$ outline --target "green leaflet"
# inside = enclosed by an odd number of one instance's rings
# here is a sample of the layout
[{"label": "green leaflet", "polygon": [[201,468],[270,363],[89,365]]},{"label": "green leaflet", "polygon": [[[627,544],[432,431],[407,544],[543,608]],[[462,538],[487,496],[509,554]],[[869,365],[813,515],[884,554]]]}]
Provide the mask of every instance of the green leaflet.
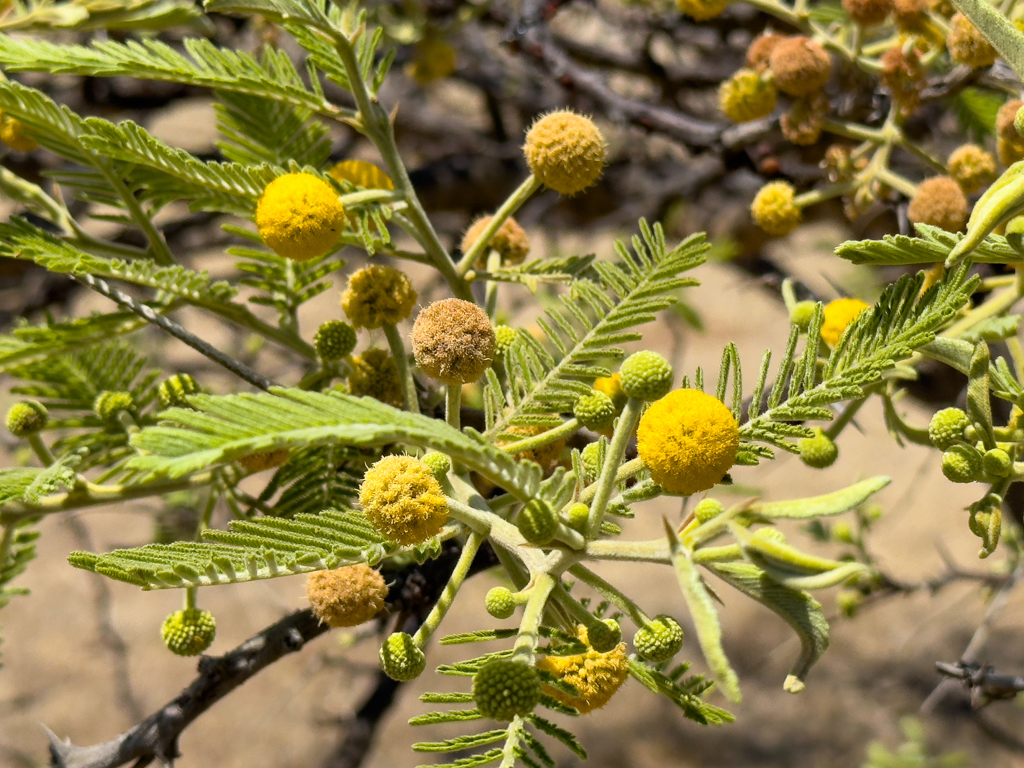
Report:
[{"label": "green leaflet", "polygon": [[701,649],[717,683],[730,701],[738,702],[742,699],[738,677],[728,661],[721,643],[722,633],[716,609],[692,559],[691,553],[681,543],[672,526],[664,520],[672,561],[678,581],[696,628]]},{"label": "green leaflet", "polygon": [[876,476],[831,493],[815,497],[775,502],[756,502],[748,507],[747,514],[768,519],[804,519],[841,514],[859,505],[872,495],[890,484],[891,478],[884,476]]},{"label": "green leaflet", "polygon": [[800,638],[802,650],[783,686],[786,691],[797,694],[804,689],[806,677],[810,669],[827,649],[829,642],[829,627],[819,603],[808,593],[781,585],[766,575],[760,568],[748,563],[718,563],[708,565],[715,574],[740,591],[769,608],[792,626]]},{"label": "green leaflet", "polygon": [[196,410],[172,409],[163,414],[168,424],[144,429],[133,437],[132,445],[142,453],[130,461],[130,467],[152,475],[176,478],[257,452],[281,448],[299,449],[317,445],[337,444],[364,447],[401,443],[444,451],[456,461],[475,470],[525,501],[535,496],[540,486],[541,468],[529,462],[518,463],[505,452],[430,417],[404,412],[371,399],[338,394],[328,395],[294,389],[275,388],[271,394],[243,394],[220,397],[197,395],[189,399]]},{"label": "green leaflet", "polygon": [[764,570],[781,572],[791,576],[801,576],[816,575],[834,570],[847,564],[839,561],[816,557],[766,535],[762,535],[765,529],[753,532],[733,522],[730,526],[730,531],[742,548],[745,556]]},{"label": "green leaflet", "polygon": [[[986,191],[975,204],[968,222],[966,235],[951,251],[945,262],[946,267],[954,266],[971,254],[976,247],[1003,222],[1024,211],[1024,160],[1010,166]],[[960,2],[976,8],[985,7],[1009,26],[1009,22],[1004,17],[985,3],[977,3],[977,0],[960,0]],[[1018,46],[1024,45],[1024,36],[1014,28],[1014,35],[1019,39]],[[1020,58],[1019,64],[1024,65],[1024,47],[1017,53]]]},{"label": "green leaflet", "polygon": [[43,470],[36,468],[8,468],[0,470],[0,505],[12,501],[21,500],[28,489]]},{"label": "green leaflet", "polygon": [[[837,255],[855,264],[886,266],[944,263],[950,253],[965,236],[960,233],[951,233],[929,225],[917,224],[916,229],[920,237],[910,237],[902,235],[885,235],[882,240],[846,241],[834,249]],[[1024,262],[1024,257],[1009,245],[1003,236],[990,234],[974,248],[971,258],[976,263],[1016,264]]]}]

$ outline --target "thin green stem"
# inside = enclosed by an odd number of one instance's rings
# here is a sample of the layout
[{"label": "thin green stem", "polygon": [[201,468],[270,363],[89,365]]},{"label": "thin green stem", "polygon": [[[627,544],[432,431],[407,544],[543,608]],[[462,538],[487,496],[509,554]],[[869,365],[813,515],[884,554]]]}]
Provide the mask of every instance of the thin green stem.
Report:
[{"label": "thin green stem", "polygon": [[416,414],[420,413],[418,398],[411,368],[409,364],[405,346],[397,327],[386,322],[382,326],[393,356],[402,388],[404,404],[407,410]]},{"label": "thin green stem", "polygon": [[550,595],[557,583],[557,579],[551,575],[543,572],[536,575],[526,604],[514,647],[512,660],[532,665],[536,648],[539,642],[539,628]]},{"label": "thin green stem", "polygon": [[198,587],[190,587],[185,590],[184,601],[184,606],[185,610],[195,610],[197,605],[197,595]]},{"label": "thin green stem", "polygon": [[629,615],[632,622],[638,627],[642,627],[650,623],[650,618],[635,602],[611,584],[586,567],[580,564],[569,567],[569,573],[596,591],[625,613]]},{"label": "thin green stem", "polygon": [[48,467],[55,463],[55,458],[50,450],[43,441],[39,433],[33,433],[28,436],[28,441],[31,448],[37,457],[44,466]]},{"label": "thin green stem", "polygon": [[446,420],[448,424],[456,429],[461,429],[461,400],[462,384],[446,384]]},{"label": "thin green stem", "polygon": [[581,427],[577,419],[571,418],[561,424],[538,435],[533,436],[502,446],[502,450],[513,455],[533,450],[567,437],[576,432]]},{"label": "thin green stem", "polygon": [[508,218],[512,215],[541,187],[541,183],[532,173],[502,204],[493,215],[487,225],[467,251],[463,255],[457,266],[458,275],[464,278],[483,251],[488,245],[495,234]]},{"label": "thin green stem", "polygon": [[617,422],[612,441],[606,452],[605,460],[590,509],[586,533],[588,539],[596,539],[599,535],[609,501],[615,486],[618,472],[630,440],[638,425],[643,409],[643,401],[637,398],[629,398]]},{"label": "thin green stem", "polygon": [[[488,280],[485,285],[485,299],[484,306],[489,318],[493,323],[497,311],[500,282],[493,280]],[[488,253],[486,266],[488,272],[493,272],[499,268],[501,264],[501,254],[492,248]]]},{"label": "thin green stem", "polygon": [[452,605],[468,574],[470,568],[479,548],[484,540],[484,536],[474,531],[470,533],[464,545],[458,561],[442,593],[422,625],[416,633],[413,639],[418,648],[423,648],[440,625]]},{"label": "thin green stem", "polygon": [[103,162],[96,166],[107,182],[122,200],[130,216],[146,237],[154,262],[165,266],[174,264],[175,260],[161,233],[157,230],[149,216],[145,212],[135,197],[120,178]]},{"label": "thin green stem", "polygon": [[16,530],[19,525],[15,522],[3,525],[3,533],[0,539],[0,570],[4,569],[13,547],[13,542]]},{"label": "thin green stem", "polygon": [[830,423],[828,429],[824,430],[824,434],[831,440],[835,440],[846,426],[850,423],[860,409],[867,402],[867,397],[862,397],[848,403],[839,416]]}]

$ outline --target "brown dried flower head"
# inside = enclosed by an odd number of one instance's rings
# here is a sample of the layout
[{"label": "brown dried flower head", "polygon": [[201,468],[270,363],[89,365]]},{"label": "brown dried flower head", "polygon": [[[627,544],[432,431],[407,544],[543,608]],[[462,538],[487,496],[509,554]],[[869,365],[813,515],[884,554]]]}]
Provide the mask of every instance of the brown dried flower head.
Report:
[{"label": "brown dried flower head", "polygon": [[938,176],[927,179],[920,183],[907,211],[909,219],[913,222],[936,226],[951,232],[960,231],[966,224],[970,209],[966,196],[958,183],[950,176]]},{"label": "brown dried flower head", "polygon": [[898,26],[903,30],[916,30],[921,24],[929,7],[929,0],[895,0],[893,11],[894,18]]},{"label": "brown dried flower head", "polygon": [[863,26],[872,26],[882,24],[894,9],[894,0],[842,0],[842,6],[853,20]]},{"label": "brown dried flower head", "polygon": [[352,360],[352,369],[347,379],[351,394],[358,396],[368,396],[395,407],[402,408],[404,401],[401,381],[394,358],[384,349],[370,348]]},{"label": "brown dried flower head", "polygon": [[830,56],[821,45],[805,36],[794,36],[779,42],[772,51],[769,60],[778,89],[789,95],[798,97],[809,95],[823,88],[831,76],[832,64]]},{"label": "brown dried flower head", "polygon": [[787,35],[771,32],[766,32],[755,38],[748,47],[746,54],[746,66],[760,73],[769,68],[770,56],[776,45],[786,39]]},{"label": "brown dried flower head", "polygon": [[995,179],[997,170],[996,161],[992,154],[981,147],[973,144],[965,144],[954,150],[949,156],[947,164],[949,175],[959,183],[965,194],[972,194],[988,184]]},{"label": "brown dried flower head", "polygon": [[[514,218],[510,217],[505,220],[491,239],[488,247],[500,253],[502,265],[516,265],[522,263],[526,258],[530,249],[529,239],[527,234]],[[474,220],[464,234],[460,247],[464,254],[470,248],[493,218],[487,214]],[[486,249],[477,260],[477,267],[484,267],[486,263]]]},{"label": "brown dried flower head", "polygon": [[358,564],[327,571],[321,571],[309,574],[306,585],[306,593],[313,613],[321,622],[335,628],[356,626],[372,619],[384,608],[388,590],[386,583],[378,571],[364,564]]},{"label": "brown dried flower head", "polygon": [[413,352],[417,365],[430,376],[446,384],[458,385],[476,381],[492,363],[496,350],[496,339],[494,329],[486,312],[472,302],[453,298],[434,302],[421,311],[414,324],[412,335]]},{"label": "brown dried flower head", "polygon": [[799,146],[808,146],[817,142],[821,134],[830,106],[829,100],[825,94],[819,91],[812,95],[794,100],[789,110],[781,117],[780,126],[785,138],[792,143]]},{"label": "brown dried flower head", "polygon": [[887,51],[881,58],[882,71],[880,75],[880,82],[890,93],[899,107],[901,114],[905,117],[914,111],[920,104],[920,95],[926,83],[926,72],[920,61],[917,49],[912,47],[907,52],[903,46],[897,46]]},{"label": "brown dried flower head", "polygon": [[996,50],[963,13],[957,12],[950,21],[950,30],[947,37],[947,48],[953,60],[974,68],[986,67],[993,64],[998,55]]}]

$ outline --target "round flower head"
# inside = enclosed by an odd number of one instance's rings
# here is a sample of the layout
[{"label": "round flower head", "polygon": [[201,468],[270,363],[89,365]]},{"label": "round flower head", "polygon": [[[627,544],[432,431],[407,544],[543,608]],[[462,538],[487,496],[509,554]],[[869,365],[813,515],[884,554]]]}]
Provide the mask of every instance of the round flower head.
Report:
[{"label": "round flower head", "polygon": [[407,318],[411,313],[418,295],[406,275],[393,267],[378,265],[370,265],[351,274],[346,289],[341,298],[341,305],[346,315],[356,328],[376,329],[385,324],[396,325]]},{"label": "round flower head", "polygon": [[929,5],[928,0],[895,0],[894,5],[894,17],[897,24],[901,30],[915,30],[920,26],[928,10]]},{"label": "round flower head", "polygon": [[777,44],[786,39],[785,35],[771,32],[767,32],[760,35],[752,41],[746,52],[745,62],[747,67],[759,73],[763,72],[769,68],[769,60],[772,52]]},{"label": "round flower head", "polygon": [[975,68],[986,67],[993,64],[998,55],[996,50],[964,14],[957,12],[950,21],[950,28],[946,42],[951,58],[956,62]]},{"label": "round flower head", "polygon": [[928,429],[929,438],[933,445],[941,450],[945,451],[957,444],[964,441],[964,431],[970,425],[970,421],[965,412],[958,408],[946,408],[935,413],[931,418]]},{"label": "round flower head", "polygon": [[723,81],[719,89],[719,105],[722,112],[730,119],[738,123],[752,121],[768,115],[774,110],[777,99],[777,91],[771,78],[764,78],[753,69],[741,69],[727,80]]},{"label": "round flower head", "polygon": [[425,654],[415,643],[412,637],[405,632],[392,633],[382,645],[379,653],[380,667],[389,678],[401,682],[407,682],[419,676],[425,668],[426,663]]},{"label": "round flower head", "polygon": [[817,142],[821,135],[826,117],[830,109],[830,103],[828,98],[823,92],[819,91],[807,96],[795,99],[780,120],[780,126],[784,136],[789,142],[798,146],[809,146]]},{"label": "round flower head", "polygon": [[417,365],[428,375],[446,384],[456,385],[475,382],[493,362],[496,349],[496,335],[486,312],[474,303],[453,298],[434,302],[419,313],[412,330],[412,348]]},{"label": "round flower head", "polygon": [[677,6],[681,12],[697,21],[703,21],[718,17],[723,13],[731,0],[676,0]]},{"label": "round flower head", "polygon": [[739,446],[739,427],[732,414],[721,401],[698,390],[681,389],[670,393],[650,406],[641,419],[637,433],[639,456],[651,472],[652,479],[671,494],[691,495],[711,488],[722,479],[734,463]]},{"label": "round flower head", "polygon": [[953,483],[970,483],[980,479],[983,469],[983,458],[979,451],[972,446],[962,445],[955,445],[943,453],[941,467],[943,475]]},{"label": "round flower head", "polygon": [[[578,502],[571,505],[565,516],[566,522],[571,528],[584,533],[589,522],[589,507],[583,503]],[[589,475],[590,473],[584,460],[584,470]]]},{"label": "round flower head", "polygon": [[356,626],[372,619],[384,608],[388,590],[384,580],[378,571],[364,564],[358,564],[327,571],[314,572],[308,575],[306,585],[306,594],[314,615],[323,623],[335,628]]},{"label": "round flower head", "polygon": [[524,538],[530,543],[539,546],[546,545],[551,541],[558,529],[559,520],[557,515],[549,503],[541,499],[534,499],[530,500],[520,512],[516,518],[516,524]]},{"label": "round flower head", "polygon": [[606,158],[606,148],[604,138],[592,120],[569,110],[558,110],[542,116],[535,122],[527,133],[524,151],[527,163],[532,173],[546,186],[563,195],[574,195],[593,185],[601,175]]},{"label": "round flower head", "polygon": [[284,448],[254,453],[238,459],[238,463],[249,472],[255,473],[278,467],[286,462],[290,455],[288,449]]},{"label": "round flower head", "polygon": [[996,120],[996,131],[997,137],[1013,141],[1020,141],[1022,137],[1015,124],[1017,114],[1024,105],[1024,101],[1014,99],[1006,101],[998,110]]},{"label": "round flower head", "polygon": [[772,51],[769,59],[770,67],[774,74],[777,88],[787,94],[796,97],[808,95],[823,88],[831,76],[832,63],[829,54],[820,44],[804,36],[793,36],[779,42]]},{"label": "round flower head", "polygon": [[359,498],[365,515],[373,527],[390,540],[406,545],[418,544],[438,534],[448,519],[448,506],[441,487],[428,466],[418,459],[408,456],[385,456],[367,470],[360,487]]},{"label": "round flower head", "polygon": [[22,152],[31,152],[39,147],[38,142],[26,132],[25,124],[15,118],[4,116],[0,122],[0,140],[13,149]]},{"label": "round flower head", "polygon": [[628,398],[622,387],[621,374],[617,372],[609,377],[602,377],[595,380],[593,384],[594,389],[607,395],[611,398],[615,406],[617,413],[621,411],[625,404]]},{"label": "round flower head", "polygon": [[708,497],[699,502],[694,509],[694,515],[699,523],[704,523],[716,517],[725,511],[725,507],[719,500]]},{"label": "round flower head", "polygon": [[577,399],[573,407],[574,416],[587,428],[593,430],[605,429],[611,425],[617,414],[614,402],[606,393],[595,390]]},{"label": "round flower head", "polygon": [[825,306],[821,335],[822,339],[831,347],[835,347],[843,333],[853,320],[863,312],[869,309],[870,305],[858,299],[850,298],[842,298],[833,301]]},{"label": "round flower head", "polygon": [[1007,477],[1011,472],[1013,465],[1013,460],[1007,452],[999,447],[986,451],[983,457],[983,468],[985,472],[996,477]]},{"label": "round flower head", "polygon": [[838,456],[838,446],[819,428],[814,428],[815,436],[808,438],[802,438],[797,441],[797,446],[801,460],[808,466],[821,469],[831,466],[836,460]]},{"label": "round flower head", "polygon": [[971,194],[978,191],[995,179],[997,170],[996,161],[992,154],[981,147],[973,144],[964,144],[953,151],[949,156],[947,165],[949,174],[961,187],[965,194]]},{"label": "round flower head", "polygon": [[662,614],[638,630],[634,637],[633,643],[639,655],[646,660],[655,663],[660,663],[668,660],[678,653],[682,646],[683,636],[683,631],[681,627],[672,617]]},{"label": "round flower head", "polygon": [[385,350],[378,348],[370,348],[352,360],[352,369],[347,380],[351,393],[356,396],[368,396],[398,408],[402,407],[404,401],[401,381],[394,358]]},{"label": "round flower head", "polygon": [[970,212],[970,206],[959,184],[948,176],[937,176],[922,181],[908,207],[907,214],[911,222],[932,225],[951,232],[959,231],[965,226]]},{"label": "round flower head", "polygon": [[496,358],[502,358],[509,353],[512,347],[519,339],[518,331],[506,325],[499,325],[494,327],[496,344]]},{"label": "round flower head", "polygon": [[796,303],[790,311],[790,322],[802,331],[806,332],[812,321],[816,311],[817,303],[809,300],[805,300]]},{"label": "round flower head", "polygon": [[916,48],[905,49],[901,46],[896,46],[887,51],[881,58],[882,71],[880,75],[880,82],[890,93],[899,106],[901,115],[905,116],[911,114],[920,104],[920,95],[926,84],[927,73]]},{"label": "round flower head", "polygon": [[671,390],[674,372],[670,363],[661,355],[655,352],[646,350],[632,354],[622,364],[619,371],[623,390],[628,397],[649,401],[657,400],[663,397]]},{"label": "round flower head", "polygon": [[[514,454],[517,459],[532,461],[536,463],[546,470],[556,461],[560,458],[566,443],[564,437],[542,446]],[[503,434],[513,436],[512,438],[506,437],[497,441],[495,446],[502,448],[513,443],[526,438],[536,436],[548,431],[549,427],[539,426],[518,425],[506,428]]]},{"label": "round flower head", "polygon": [[621,641],[621,629],[617,621],[613,619],[606,619],[592,623],[589,627],[578,626],[578,632],[581,640],[589,645],[596,651],[600,653],[607,653],[615,649]]},{"label": "round flower head", "polygon": [[540,678],[535,668],[524,663],[510,660],[494,660],[486,664],[474,675],[472,693],[477,706],[483,716],[503,721],[511,721],[514,717],[528,715],[539,702],[542,694],[542,686]]},{"label": "round flower head", "polygon": [[802,219],[801,209],[795,204],[795,190],[788,182],[776,181],[764,185],[758,192],[751,205],[751,213],[755,223],[769,235],[782,236],[788,234],[800,224]]},{"label": "round flower head", "polygon": [[179,656],[197,656],[210,647],[215,637],[216,631],[216,620],[210,612],[197,609],[183,609],[170,614],[165,620],[161,628],[161,636],[167,648]]},{"label": "round flower head", "polygon": [[267,185],[258,203],[256,214],[256,224],[264,243],[280,256],[299,261],[307,261],[325,255],[333,249],[344,228],[345,214],[337,193],[331,185],[315,176],[305,173],[292,173],[279,177]]},{"label": "round flower head", "polygon": [[180,407],[190,407],[186,399],[190,395],[198,393],[202,390],[197,381],[190,375],[186,373],[181,373],[170,377],[161,384],[158,389],[158,398],[161,408]]},{"label": "round flower head", "polygon": [[502,620],[510,618],[515,611],[517,605],[514,597],[511,591],[505,587],[494,587],[488,591],[485,597],[485,603],[487,612],[495,618]]},{"label": "round flower head", "polygon": [[[516,265],[522,263],[526,258],[530,249],[529,239],[524,229],[510,216],[501,225],[488,244],[488,248],[495,250],[500,254],[502,265]],[[460,247],[463,252],[468,251],[491,221],[491,216],[486,215],[478,218],[469,226],[464,235]],[[477,267],[482,268],[486,265],[486,257],[487,249],[485,249],[477,260]]]},{"label": "round flower head", "polygon": [[131,411],[134,407],[134,400],[130,392],[122,391],[103,391],[95,399],[93,405],[93,411],[101,420],[108,421],[116,419],[119,413],[125,411]]},{"label": "round flower head", "polygon": [[6,425],[9,431],[16,437],[25,437],[37,433],[46,427],[49,420],[47,409],[42,404],[35,401],[25,401],[17,403],[10,408],[6,417]]},{"label": "round flower head", "polygon": [[894,9],[894,0],[842,0],[842,6],[853,20],[863,26],[874,26],[882,23]]},{"label": "round flower head", "polygon": [[314,346],[319,357],[324,361],[335,361],[340,360],[350,355],[356,346],[357,340],[355,329],[345,321],[333,320],[321,325],[314,336]]},{"label": "round flower head", "polygon": [[554,687],[544,687],[546,693],[566,705],[574,708],[581,714],[586,714],[604,706],[619,689],[629,676],[629,670],[625,644],[621,643],[603,654],[589,646],[586,627],[579,627],[578,631],[581,641],[588,645],[586,653],[569,656],[544,656],[537,660],[537,668],[550,673],[563,682],[570,684],[579,692],[574,697]]},{"label": "round flower head", "polygon": [[450,457],[443,453],[436,451],[430,451],[422,456],[422,460],[430,469],[434,476],[440,480],[450,472],[452,467],[452,463]]}]

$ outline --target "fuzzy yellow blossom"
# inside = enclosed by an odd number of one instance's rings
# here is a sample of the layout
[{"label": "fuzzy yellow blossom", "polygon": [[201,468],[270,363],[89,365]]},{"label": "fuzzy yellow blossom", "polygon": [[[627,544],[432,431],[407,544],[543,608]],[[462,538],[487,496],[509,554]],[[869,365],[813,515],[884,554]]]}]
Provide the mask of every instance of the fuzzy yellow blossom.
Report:
[{"label": "fuzzy yellow blossom", "polygon": [[366,471],[359,492],[359,500],[365,515],[373,527],[389,539],[405,545],[418,544],[436,535],[448,520],[448,506],[442,488],[429,467],[418,459],[408,456],[385,456]]},{"label": "fuzzy yellow blossom", "polygon": [[850,298],[842,298],[833,301],[824,307],[824,317],[821,332],[822,339],[831,347],[835,346],[848,326],[863,312],[869,309],[870,305],[858,299]]},{"label": "fuzzy yellow blossom", "polygon": [[755,222],[762,230],[771,235],[778,236],[786,235],[798,226],[802,219],[802,212],[795,202],[795,190],[788,182],[776,181],[764,185],[758,192],[751,205],[751,213]]},{"label": "fuzzy yellow blossom", "polygon": [[734,464],[739,446],[739,427],[731,412],[721,401],[698,390],[680,389],[670,393],[650,406],[641,419],[637,433],[639,456],[651,472],[652,479],[672,494],[690,495],[709,489],[719,482]]},{"label": "fuzzy yellow blossom", "polygon": [[535,177],[546,186],[561,194],[571,196],[593,185],[601,175],[606,159],[606,147],[604,137],[591,119],[570,110],[558,110],[542,116],[532,125],[526,136],[524,152],[527,163]]},{"label": "fuzzy yellow blossom", "polygon": [[356,626],[372,619],[384,608],[388,590],[386,583],[378,571],[364,564],[358,564],[331,570],[312,573],[307,577],[306,594],[314,615],[323,623],[335,628]]},{"label": "fuzzy yellow blossom", "polygon": [[615,406],[617,412],[620,412],[627,402],[628,397],[622,387],[621,380],[621,374],[617,372],[609,377],[602,377],[595,380],[593,384],[593,388],[609,396],[612,400]]},{"label": "fuzzy yellow blossom", "polygon": [[35,139],[26,132],[24,124],[15,118],[4,116],[0,122],[0,139],[11,148],[21,152],[30,152],[38,148],[39,144]]},{"label": "fuzzy yellow blossom", "polygon": [[986,150],[976,144],[964,144],[953,151],[949,156],[947,164],[949,175],[959,183],[965,194],[972,194],[988,184],[995,179],[997,170],[995,158]]},{"label": "fuzzy yellow blossom", "polygon": [[452,298],[432,303],[419,313],[412,330],[412,346],[417,366],[431,377],[447,384],[455,385],[475,382],[490,367],[496,352],[496,335],[487,313],[473,302]]},{"label": "fuzzy yellow blossom", "polygon": [[581,714],[586,714],[604,706],[620,688],[629,675],[629,669],[625,643],[621,643],[608,652],[600,653],[590,647],[585,627],[579,626],[578,633],[581,641],[589,646],[586,653],[569,656],[541,656],[535,666],[540,670],[549,672],[562,681],[575,687],[580,695],[573,696],[552,687],[545,687],[544,692],[566,705],[574,708]]},{"label": "fuzzy yellow blossom", "polygon": [[376,165],[365,161],[354,159],[349,159],[337,163],[329,169],[328,175],[339,181],[346,181],[358,187],[362,187],[366,189],[378,189],[391,191],[395,189],[394,184],[390,177]]},{"label": "fuzzy yellow blossom", "polygon": [[368,396],[395,407],[402,407],[404,398],[401,381],[394,358],[385,350],[378,348],[370,348],[352,360],[352,369],[348,378],[350,393],[356,396]]},{"label": "fuzzy yellow blossom", "polygon": [[719,90],[719,107],[728,118],[738,123],[751,121],[767,116],[774,110],[777,100],[777,91],[771,78],[764,77],[752,69],[740,69],[729,78],[721,83]]},{"label": "fuzzy yellow blossom", "polygon": [[986,67],[993,64],[998,55],[996,50],[964,14],[957,12],[950,21],[950,28],[946,42],[951,58],[956,62],[975,68]]},{"label": "fuzzy yellow blossom", "polygon": [[[505,220],[492,237],[487,247],[496,251],[500,254],[502,265],[514,265],[522,263],[529,253],[530,245],[527,234],[514,218],[510,217]],[[491,216],[485,215],[474,220],[464,234],[460,247],[463,252],[468,251],[491,221]],[[477,266],[482,267],[486,265],[486,249],[477,260]]]},{"label": "fuzzy yellow blossom", "polygon": [[676,0],[677,6],[681,12],[697,21],[705,21],[720,16],[732,0]]},{"label": "fuzzy yellow blossom", "polygon": [[374,264],[350,274],[347,288],[341,298],[342,308],[354,326],[358,328],[376,329],[385,324],[395,325],[404,320],[411,314],[418,295],[405,274],[393,267]]},{"label": "fuzzy yellow blossom", "polygon": [[345,223],[345,213],[335,190],[326,182],[308,173],[294,173],[281,176],[268,184],[259,201],[256,212],[256,224],[264,243],[280,256],[298,261],[306,261],[325,255],[336,245]]}]

